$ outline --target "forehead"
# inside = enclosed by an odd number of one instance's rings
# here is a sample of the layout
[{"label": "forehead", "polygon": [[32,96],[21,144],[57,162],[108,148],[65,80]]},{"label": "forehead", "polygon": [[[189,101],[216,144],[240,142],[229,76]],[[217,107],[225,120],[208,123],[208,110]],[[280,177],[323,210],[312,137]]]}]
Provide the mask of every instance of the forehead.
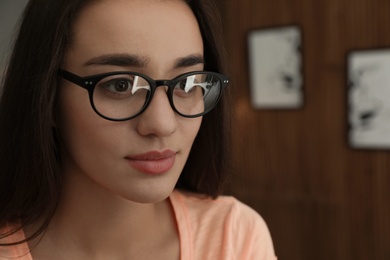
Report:
[{"label": "forehead", "polygon": [[73,35],[72,40],[68,48],[70,54],[74,54],[72,58],[79,58],[111,53],[128,53],[155,58],[163,59],[165,54],[170,56],[174,55],[178,57],[201,52],[203,55],[203,43],[198,23],[192,11],[185,1],[179,0],[114,0],[101,0],[93,3],[85,7],[74,22],[73,27]]}]

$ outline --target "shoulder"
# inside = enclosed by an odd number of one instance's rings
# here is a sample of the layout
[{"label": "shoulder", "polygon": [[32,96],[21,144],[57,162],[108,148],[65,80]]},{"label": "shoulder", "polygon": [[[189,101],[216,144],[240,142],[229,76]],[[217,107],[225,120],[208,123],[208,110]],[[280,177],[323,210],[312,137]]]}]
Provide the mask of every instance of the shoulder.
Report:
[{"label": "shoulder", "polygon": [[215,199],[213,199],[205,195],[199,194],[183,191],[179,191],[175,190],[170,198],[181,205],[183,210],[187,211],[187,213],[194,217],[200,217],[213,219],[218,217],[219,221],[223,218],[229,218],[230,221],[233,221],[238,218],[240,219],[240,223],[244,223],[253,224],[257,222],[262,225],[265,225],[265,222],[257,212],[248,206],[241,202],[235,198],[230,196],[220,196]]},{"label": "shoulder", "polygon": [[[222,253],[233,255],[237,257],[236,259],[275,259],[273,246],[270,234],[267,225],[261,216],[253,209],[231,196],[220,196],[216,200],[202,195],[180,191],[175,191],[172,196],[171,200],[174,205],[175,211],[179,209],[183,214],[188,222],[187,224],[192,231],[192,235],[197,237],[198,245],[202,247],[210,247],[210,241],[213,241],[212,246],[220,249]],[[200,240],[199,238],[204,238],[206,242]]]},{"label": "shoulder", "polygon": [[[0,246],[0,259],[11,259],[30,260],[32,259],[29,250],[27,243],[19,243],[19,244],[7,246]],[[8,224],[0,228],[0,235],[3,236],[9,234],[11,234],[0,239],[0,244],[8,244],[23,241],[25,237],[23,229],[18,229],[18,227],[19,224]],[[17,229],[18,231],[12,232]]]}]

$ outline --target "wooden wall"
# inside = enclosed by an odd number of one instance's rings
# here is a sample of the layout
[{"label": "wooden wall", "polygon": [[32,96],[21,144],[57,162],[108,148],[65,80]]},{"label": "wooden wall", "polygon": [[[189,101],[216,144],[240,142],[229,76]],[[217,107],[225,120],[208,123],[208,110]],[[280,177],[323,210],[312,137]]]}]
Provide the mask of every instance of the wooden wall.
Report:
[{"label": "wooden wall", "polygon": [[[234,99],[234,141],[232,149],[234,157],[234,176],[231,183],[231,193],[257,210],[268,223],[279,259],[300,260],[369,259],[390,260],[390,151],[366,150],[355,150],[348,147],[347,140],[347,115],[346,54],[350,49],[365,48],[390,47],[390,1],[384,0],[216,0],[223,14],[226,43],[229,55],[230,74],[233,79],[232,92]],[[252,29],[289,24],[299,24],[303,30],[304,83],[305,105],[301,110],[254,110],[250,105],[247,41],[247,33]]]}]

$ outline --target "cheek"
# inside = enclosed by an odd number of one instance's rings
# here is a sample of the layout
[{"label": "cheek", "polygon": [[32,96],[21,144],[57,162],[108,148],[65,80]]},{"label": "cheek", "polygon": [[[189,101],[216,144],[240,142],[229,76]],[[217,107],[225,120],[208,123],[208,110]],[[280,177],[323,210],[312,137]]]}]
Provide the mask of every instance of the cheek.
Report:
[{"label": "cheek", "polygon": [[[91,120],[92,112],[89,104],[88,93],[84,90],[68,84],[63,84],[60,88],[58,100],[58,104],[57,123],[58,129],[64,142],[67,143],[73,139],[89,130],[89,120]],[[83,129],[83,131],[79,130]]]},{"label": "cheek", "polygon": [[202,117],[197,117],[199,118],[182,118],[182,120],[179,124],[179,125],[182,130],[182,134],[183,138],[182,137],[183,142],[186,141],[186,145],[190,148],[188,149],[189,151],[199,131],[202,121]]},{"label": "cheek", "polygon": [[62,153],[67,155],[74,160],[90,160],[94,159],[93,156],[98,156],[97,151],[107,151],[110,147],[106,140],[110,138],[104,138],[107,133],[108,132],[101,129],[104,129],[107,120],[101,119],[92,109],[89,100],[87,91],[83,89],[68,85],[64,85],[59,94],[57,120],[57,125]]}]

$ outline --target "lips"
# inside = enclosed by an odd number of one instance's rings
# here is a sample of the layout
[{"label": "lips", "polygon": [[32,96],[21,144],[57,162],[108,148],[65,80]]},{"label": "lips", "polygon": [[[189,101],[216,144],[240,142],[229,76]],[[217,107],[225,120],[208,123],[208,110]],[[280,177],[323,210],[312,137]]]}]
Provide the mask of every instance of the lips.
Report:
[{"label": "lips", "polygon": [[151,151],[146,153],[128,156],[126,159],[130,165],[130,166],[139,171],[143,173],[148,174],[157,175],[162,174],[170,170],[173,166],[175,162],[176,156],[176,152],[169,150],[165,150],[161,152],[159,151]]}]

